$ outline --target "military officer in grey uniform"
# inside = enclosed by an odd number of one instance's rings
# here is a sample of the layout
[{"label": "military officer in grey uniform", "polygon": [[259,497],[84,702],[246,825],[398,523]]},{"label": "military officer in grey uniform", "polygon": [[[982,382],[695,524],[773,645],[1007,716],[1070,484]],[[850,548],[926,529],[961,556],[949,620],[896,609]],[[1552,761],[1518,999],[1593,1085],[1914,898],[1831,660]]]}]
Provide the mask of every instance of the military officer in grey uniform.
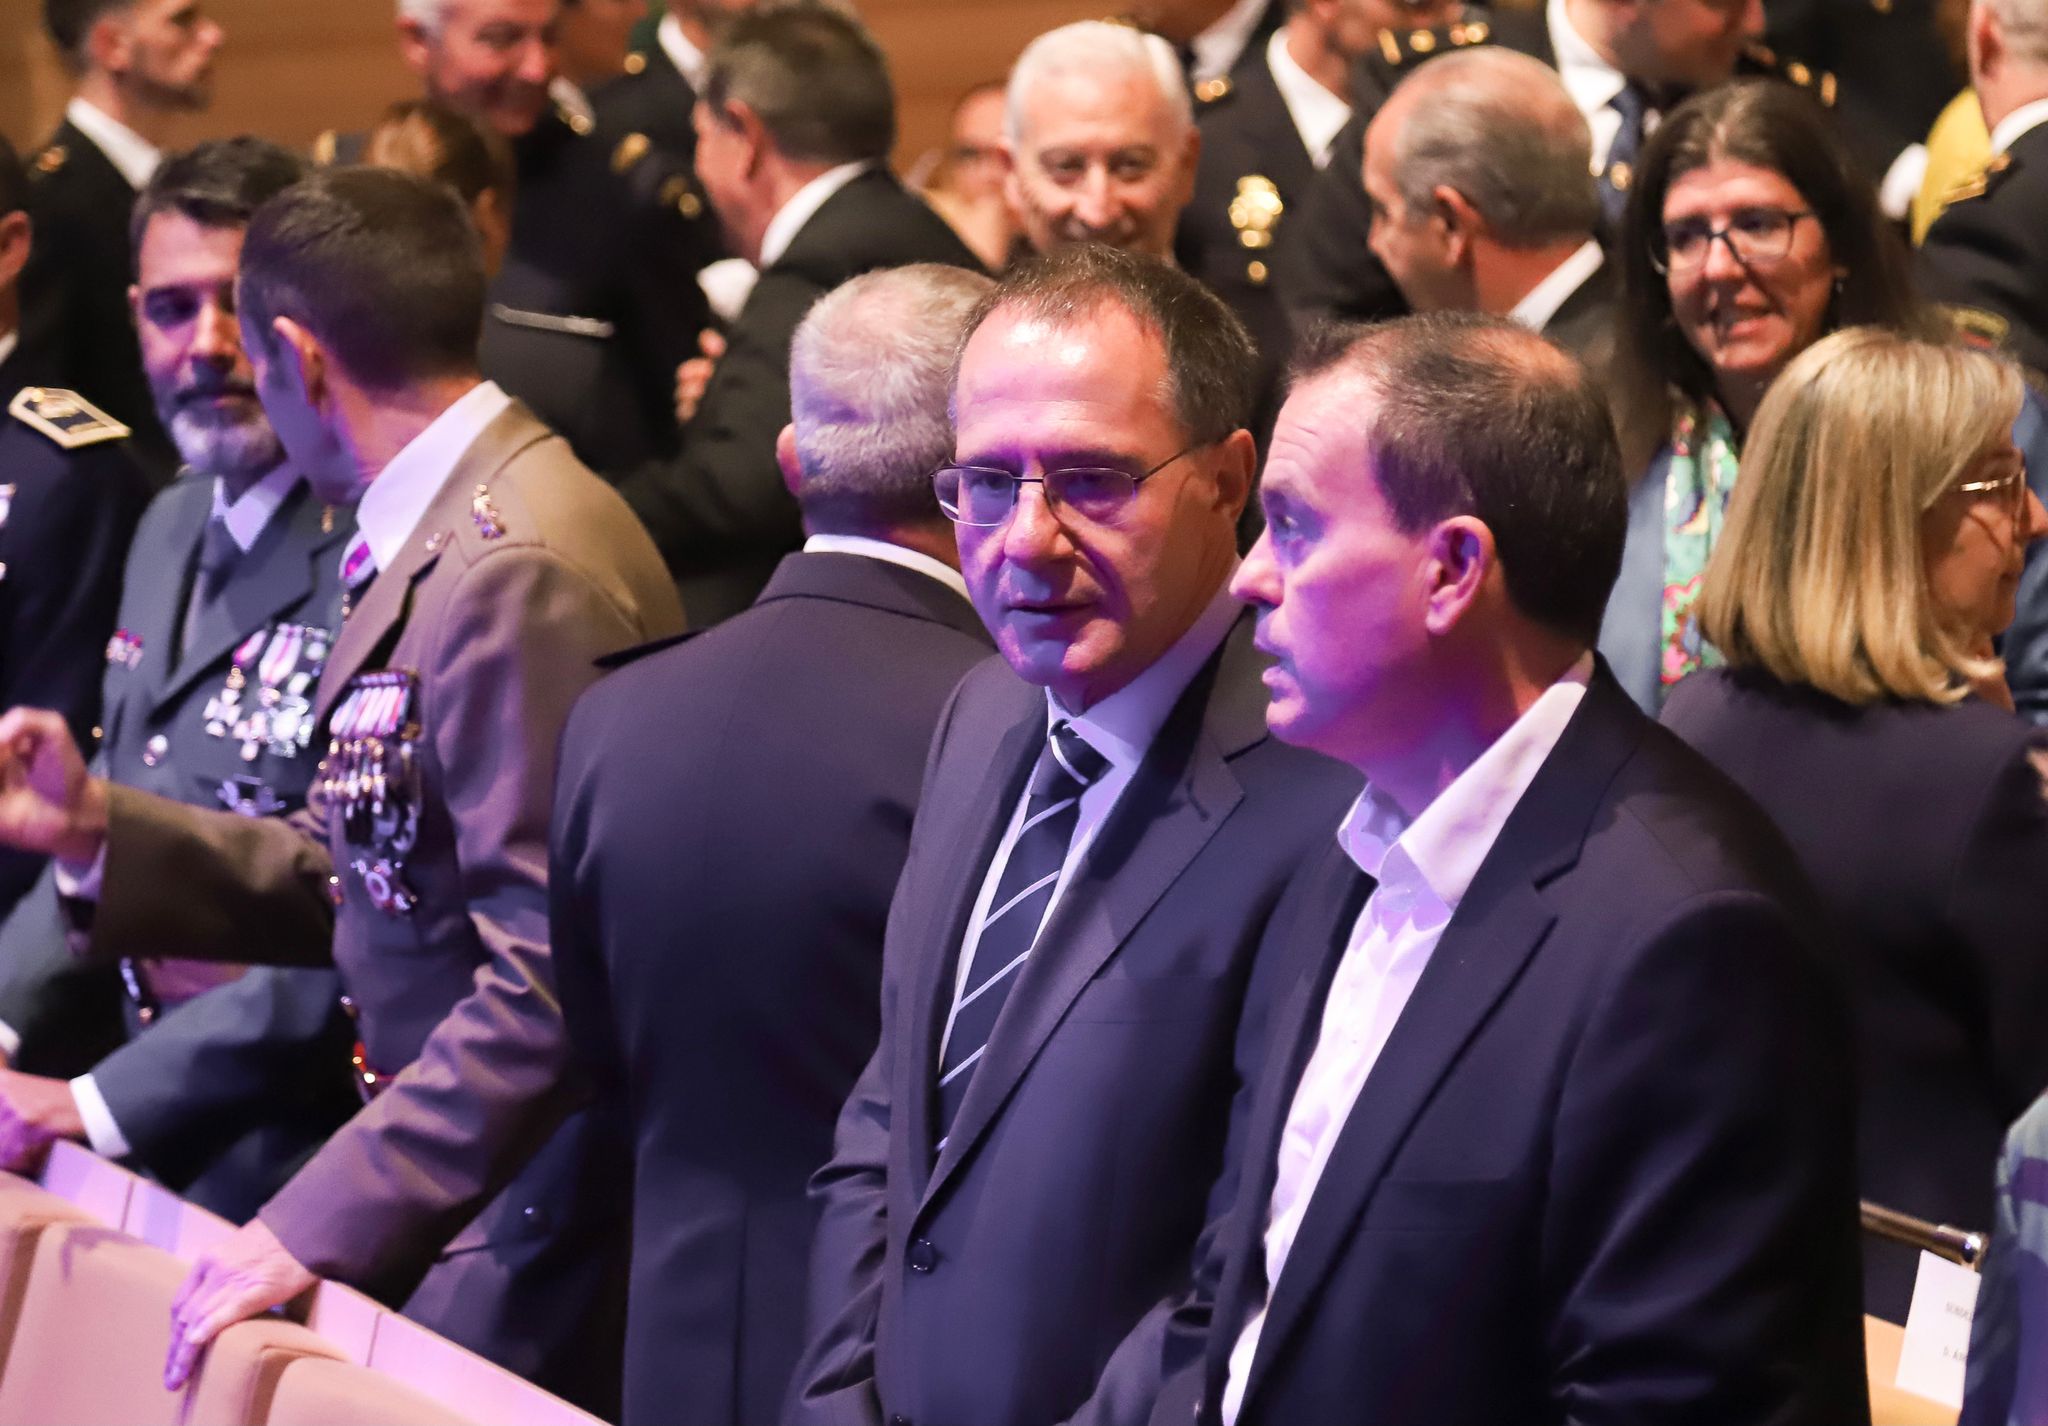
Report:
[{"label": "military officer in grey uniform", "polygon": [[[427,96],[468,114],[497,132],[512,146],[517,177],[510,248],[491,289],[482,341],[481,368],[568,440],[579,458],[597,470],[621,469],[674,453],[680,441],[674,402],[676,367],[694,356],[711,312],[695,276],[715,252],[716,230],[688,164],[646,136],[562,106],[549,92],[556,75],[551,6],[544,18],[515,0],[402,0],[399,9],[400,54],[420,77]],[[316,140],[313,157],[322,164],[355,162],[362,136],[329,133]]]},{"label": "military officer in grey uniform", "polygon": [[[321,750],[314,740],[310,700],[339,628],[339,547],[352,517],[315,499],[261,412],[232,314],[232,288],[244,222],[259,202],[299,178],[305,165],[288,151],[252,140],[226,140],[168,159],[138,200],[138,269],[134,300],[145,365],[160,414],[190,463],[186,474],[149,507],[131,548],[118,617],[105,648],[102,775],[156,795],[255,818],[301,807]],[[238,1220],[248,1217],[353,1107],[343,1060],[350,1041],[332,970],[242,968],[135,955],[112,968],[75,965],[52,874],[0,926],[0,1014],[15,1069],[0,1076],[0,1163],[21,1168],[54,1137],[72,1137],[148,1171],[192,1200]]]},{"label": "military officer in grey uniform", "polygon": [[359,167],[315,174],[270,201],[251,220],[237,287],[238,313],[265,406],[291,457],[324,499],[361,495],[339,571],[350,592],[310,710],[327,752],[304,811],[284,820],[205,811],[87,776],[59,720],[18,708],[0,718],[0,840],[52,852],[77,876],[91,955],[158,952],[337,966],[356,1013],[362,1109],[230,1240],[202,1259],[174,1306],[166,1386],[180,1387],[205,1344],[226,1324],[285,1302],[325,1274],[379,1294],[435,1330],[595,1409],[616,1401],[623,1299],[620,1185],[587,1172],[581,1119],[562,1125],[574,1089],[549,952],[546,844],[558,732],[603,655],[682,631],[674,585],[632,511],[526,409],[475,370],[485,286],[479,244],[459,201],[440,185],[394,172]]}]

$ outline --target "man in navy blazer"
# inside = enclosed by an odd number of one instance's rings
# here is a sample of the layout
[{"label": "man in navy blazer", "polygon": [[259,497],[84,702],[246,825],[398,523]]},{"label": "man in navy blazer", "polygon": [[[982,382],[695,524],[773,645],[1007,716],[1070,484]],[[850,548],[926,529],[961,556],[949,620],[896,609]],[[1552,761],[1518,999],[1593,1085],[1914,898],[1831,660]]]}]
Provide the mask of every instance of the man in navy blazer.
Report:
[{"label": "man in navy blazer", "polygon": [[1207,1215],[1233,1094],[1232,1045],[1257,942],[1285,879],[1357,787],[1344,768],[1268,738],[1250,623],[1228,593],[1236,523],[1252,479],[1251,354],[1243,329],[1214,295],[1161,260],[1085,245],[1031,260],[1008,276],[971,322],[955,375],[955,460],[934,482],[957,531],[966,581],[1001,653],[965,679],[942,716],[885,942],[881,1043],[840,1115],[833,1158],[813,1183],[823,1214],[813,1255],[813,1338],[785,1418],[792,1422],[907,1422],[949,1426],[1043,1426],[1084,1409],[1103,1420],[1143,1421],[1158,1383],[1161,1331]]},{"label": "man in navy blazer", "polygon": [[950,457],[949,358],[968,312],[992,281],[954,266],[918,265],[859,276],[818,302],[796,332],[791,355],[794,420],[779,444],[809,534],[804,551],[786,556],[755,606],[707,634],[655,650],[605,679],[578,703],[563,738],[551,847],[552,935],[565,1024],[629,1139],[634,1205],[622,1420],[741,1426],[774,1420],[802,1344],[805,1271],[814,1219],[804,1185],[829,1152],[839,1107],[875,1047],[884,921],[907,848],[927,746],[952,687],[992,649],[957,571],[953,537],[933,498],[929,473]]},{"label": "man in navy blazer", "polygon": [[1237,1196],[1182,1326],[1211,1306],[1205,1353],[1160,1396],[1154,1422],[1498,1426],[1502,1423],[1857,1423],[1869,1419],[1861,1344],[1848,1020],[1787,852],[1753,803],[1634,707],[1590,651],[1624,538],[1625,496],[1611,425],[1584,368],[1538,336],[1487,318],[1433,317],[1332,334],[1303,360],[1264,475],[1266,530],[1235,584],[1259,609],[1259,645],[1276,656],[1268,720],[1280,738],[1350,762],[1368,781],[1335,839],[1290,889],[1261,955],[1293,961],[1241,1125]]}]

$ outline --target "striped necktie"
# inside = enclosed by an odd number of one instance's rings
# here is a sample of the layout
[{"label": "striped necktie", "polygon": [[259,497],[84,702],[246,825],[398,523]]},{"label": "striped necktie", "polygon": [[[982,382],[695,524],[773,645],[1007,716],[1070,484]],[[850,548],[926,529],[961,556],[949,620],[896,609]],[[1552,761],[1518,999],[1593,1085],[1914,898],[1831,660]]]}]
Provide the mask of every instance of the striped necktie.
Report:
[{"label": "striped necktie", "polygon": [[938,1147],[942,1147],[1003,1006],[1033,946],[1054,894],[1077,823],[1081,793],[1108,769],[1107,760],[1064,720],[1054,724],[1033,772],[1023,820],[979,930],[972,963],[952,1010],[939,1073]]}]

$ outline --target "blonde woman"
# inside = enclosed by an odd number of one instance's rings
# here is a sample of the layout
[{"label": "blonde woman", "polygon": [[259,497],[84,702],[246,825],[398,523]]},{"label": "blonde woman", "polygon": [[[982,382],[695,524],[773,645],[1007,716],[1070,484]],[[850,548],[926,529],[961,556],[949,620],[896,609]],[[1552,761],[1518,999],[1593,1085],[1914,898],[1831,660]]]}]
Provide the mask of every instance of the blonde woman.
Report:
[{"label": "blonde woman", "polygon": [[[2044,734],[2011,714],[1991,641],[2011,619],[2024,551],[2048,526],[2009,434],[2023,394],[2015,369],[1986,355],[1863,327],[1827,336],[1791,362],[1760,406],[1698,604],[1702,633],[1724,653],[1727,668],[1695,675],[1675,689],[1662,720],[1739,782],[1779,823],[1824,898],[1848,958],[1861,1061],[1860,1177],[1863,1196],[1938,1222],[1989,1227],[1994,1166],[2004,1129],[2048,1083],[2048,804]],[[1902,1322],[1915,1266],[1912,1252],[1873,1242],[1866,1246],[1866,1309]]]}]

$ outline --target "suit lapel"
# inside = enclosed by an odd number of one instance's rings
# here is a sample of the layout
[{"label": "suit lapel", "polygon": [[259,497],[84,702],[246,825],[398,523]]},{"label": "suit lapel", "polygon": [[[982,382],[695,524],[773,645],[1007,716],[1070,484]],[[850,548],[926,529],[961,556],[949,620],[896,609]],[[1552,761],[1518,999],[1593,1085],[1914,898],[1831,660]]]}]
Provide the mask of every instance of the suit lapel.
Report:
[{"label": "suit lapel", "polygon": [[202,527],[211,510],[211,484],[203,477],[188,475],[158,498],[170,505],[158,558],[130,562],[121,602],[122,628],[141,642],[137,664],[117,679],[108,678],[107,741],[110,745],[119,724],[115,710],[133,703],[142,717],[161,702],[161,690],[174,671],[179,625],[183,617],[185,584]]},{"label": "suit lapel", "polygon": [[377,653],[393,630],[404,622],[414,584],[433,568],[459,522],[470,521],[475,487],[488,484],[506,462],[528,446],[549,435],[548,430],[517,401],[487,425],[453,467],[388,569],[380,569],[344,624],[323,673],[315,709],[315,718],[324,721],[343,688]]},{"label": "suit lapel", "polygon": [[[221,589],[220,595],[200,616],[189,645],[182,649],[154,696],[156,710],[183,695],[195,679],[212,674],[243,639],[272,621],[281,611],[305,599],[313,589],[317,571],[307,553],[313,545],[327,546],[322,529],[324,508],[303,481],[295,484]],[[200,537],[210,505],[180,548],[188,557],[180,564],[164,612],[168,615],[163,632],[166,650],[176,644],[187,606]]]},{"label": "suit lapel", "polygon": [[1236,635],[1185,691],[1062,894],[998,1020],[934,1171],[925,1201],[931,1201],[979,1139],[1083,989],[1098,974],[1164,892],[1179,877],[1244,796],[1224,757],[1240,749],[1234,736],[1220,743],[1210,716],[1211,695],[1221,680],[1231,692],[1242,679],[1240,670],[1225,671],[1246,655]]},{"label": "suit lapel", "polygon": [[[1512,811],[1441,938],[1346,1119],[1314,1192],[1279,1282],[1274,1285],[1247,1387],[1247,1403],[1275,1353],[1301,1319],[1427,1100],[1550,932],[1555,916],[1541,889],[1575,862],[1614,776],[1648,726],[1601,663],[1582,703],[1531,785]],[[1285,1108],[1270,1137],[1253,1140],[1270,1156],[1275,1153]],[[1285,1091],[1289,1102],[1301,1074],[1298,1066]],[[1320,996],[1311,1017],[1320,1020]]]}]

